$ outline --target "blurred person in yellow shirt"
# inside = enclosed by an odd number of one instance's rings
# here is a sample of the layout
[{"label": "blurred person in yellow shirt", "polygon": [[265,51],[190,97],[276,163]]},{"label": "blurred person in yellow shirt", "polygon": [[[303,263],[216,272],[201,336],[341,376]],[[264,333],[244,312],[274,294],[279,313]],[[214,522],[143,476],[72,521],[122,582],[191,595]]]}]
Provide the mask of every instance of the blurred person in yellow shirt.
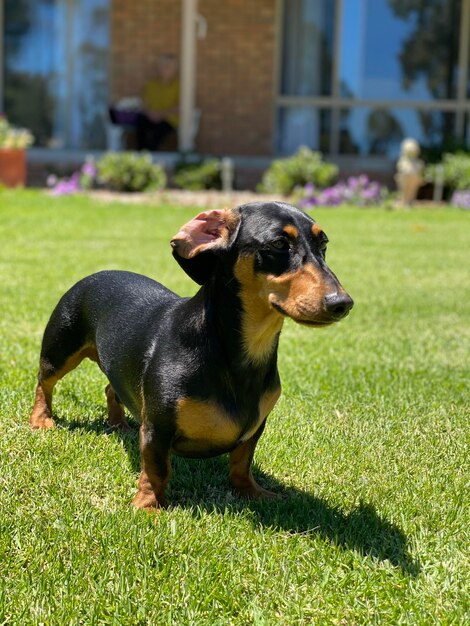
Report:
[{"label": "blurred person in yellow shirt", "polygon": [[136,130],[137,148],[141,150],[157,150],[165,138],[171,133],[177,130],[179,122],[179,92],[178,63],[174,54],[162,54],[158,59],[157,74],[156,78],[150,81],[145,85],[143,93],[143,110],[138,117]]}]

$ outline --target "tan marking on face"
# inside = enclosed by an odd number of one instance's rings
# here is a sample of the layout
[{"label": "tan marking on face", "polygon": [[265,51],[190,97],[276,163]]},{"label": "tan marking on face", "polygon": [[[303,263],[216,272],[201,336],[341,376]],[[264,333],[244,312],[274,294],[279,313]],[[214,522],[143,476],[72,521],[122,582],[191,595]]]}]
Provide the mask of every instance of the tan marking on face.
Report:
[{"label": "tan marking on face", "polygon": [[290,237],[294,239],[298,238],[299,234],[299,232],[297,228],[293,225],[289,224],[283,228],[283,232],[287,234]]},{"label": "tan marking on face", "polygon": [[314,236],[316,236],[320,235],[321,232],[322,234],[322,229],[320,225],[318,223],[314,223],[311,228],[311,231]]},{"label": "tan marking on face", "polygon": [[210,401],[198,400],[190,398],[184,398],[177,401],[176,418],[177,427],[181,436],[195,443],[204,444],[215,447],[232,446],[237,440],[240,433],[240,427],[231,419],[229,414],[217,403]]},{"label": "tan marking on face", "polygon": [[321,317],[323,313],[323,301],[328,289],[321,272],[312,264],[306,264],[296,271],[279,276],[268,275],[266,279],[266,287],[268,302],[280,306],[290,317],[299,322],[321,322]]},{"label": "tan marking on face", "polygon": [[266,295],[265,285],[266,279],[264,275],[255,273],[253,268],[254,264],[254,256],[239,257],[234,268],[234,273],[241,286],[240,295],[243,307],[242,330],[243,346],[248,359],[253,362],[263,362],[272,354],[277,336],[283,325],[283,316],[272,308]]},{"label": "tan marking on face", "polygon": [[269,391],[262,395],[259,402],[258,409],[259,412],[257,422],[242,436],[241,441],[246,441],[252,437],[258,430],[276,404],[281,394],[281,388],[279,387],[274,390]]}]

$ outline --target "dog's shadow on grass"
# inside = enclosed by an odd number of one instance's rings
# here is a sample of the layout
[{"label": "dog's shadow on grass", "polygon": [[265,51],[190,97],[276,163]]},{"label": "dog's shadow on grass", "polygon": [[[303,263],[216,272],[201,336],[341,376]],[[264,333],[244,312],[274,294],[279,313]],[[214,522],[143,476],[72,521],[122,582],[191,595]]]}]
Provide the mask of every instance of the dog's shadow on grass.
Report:
[{"label": "dog's shadow on grass", "polygon": [[372,505],[362,502],[347,514],[325,500],[310,493],[291,487],[286,487],[274,477],[265,473],[254,464],[253,473],[255,480],[263,487],[278,494],[277,498],[257,500],[241,499],[231,494],[228,479],[228,465],[226,457],[219,457],[202,460],[197,460],[174,457],[172,483],[167,497],[172,506],[195,507],[209,511],[236,513],[248,509],[253,512],[253,523],[262,527],[268,527],[290,534],[320,536],[345,550],[353,550],[381,561],[388,561],[403,572],[414,577],[418,575],[421,566],[412,559],[407,547],[407,538],[401,529],[378,514]]},{"label": "dog's shadow on grass", "polygon": [[[167,494],[171,507],[192,508],[197,515],[199,510],[214,511],[222,514],[242,512],[247,509],[253,512],[253,522],[261,527],[267,527],[293,534],[320,536],[345,550],[353,550],[381,561],[388,561],[408,575],[417,576],[420,570],[419,564],[412,559],[408,551],[406,536],[399,527],[378,514],[371,504],[361,503],[348,513],[320,498],[292,487],[286,487],[272,476],[263,472],[254,464],[253,473],[256,480],[260,485],[279,494],[277,498],[254,501],[236,498],[230,490],[228,479],[228,465],[225,456],[201,460],[172,456],[173,473]],[[138,435],[138,424],[130,419],[131,431],[112,431],[112,436],[119,437],[128,455],[132,469],[137,474],[140,470]],[[92,422],[64,421],[56,418],[57,425],[69,430],[79,429],[104,434],[110,432],[104,427],[105,417],[103,412],[103,417]],[[102,413],[101,406],[95,414]]]}]

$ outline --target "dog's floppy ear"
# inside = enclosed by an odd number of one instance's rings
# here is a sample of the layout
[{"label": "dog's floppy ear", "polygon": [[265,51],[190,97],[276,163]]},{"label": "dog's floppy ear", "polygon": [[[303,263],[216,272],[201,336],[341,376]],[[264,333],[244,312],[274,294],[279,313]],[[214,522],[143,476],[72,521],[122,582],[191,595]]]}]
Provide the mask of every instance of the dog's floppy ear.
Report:
[{"label": "dog's floppy ear", "polygon": [[173,255],[184,271],[196,282],[201,285],[208,281],[214,271],[217,260],[217,255],[228,248],[231,242],[236,235],[240,221],[240,215],[236,212],[229,209],[222,210],[212,210],[201,213],[184,225],[171,241],[171,245],[173,249]]}]

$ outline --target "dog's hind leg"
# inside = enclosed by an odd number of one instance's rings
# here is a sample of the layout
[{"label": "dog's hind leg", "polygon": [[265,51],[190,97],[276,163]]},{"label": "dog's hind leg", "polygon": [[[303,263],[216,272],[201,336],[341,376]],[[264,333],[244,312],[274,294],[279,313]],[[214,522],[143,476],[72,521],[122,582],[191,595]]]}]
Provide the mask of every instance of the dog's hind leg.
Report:
[{"label": "dog's hind leg", "polygon": [[83,359],[87,357],[97,362],[98,358],[94,347],[85,345],[62,362],[59,360],[60,365],[56,365],[50,356],[46,356],[42,353],[40,361],[40,366],[34,404],[30,417],[30,424],[33,429],[48,429],[54,427],[52,415],[52,395],[56,383],[68,373],[77,367]]},{"label": "dog's hind leg", "polygon": [[107,399],[108,419],[109,426],[114,429],[130,430],[130,426],[125,418],[124,409],[122,404],[119,398],[110,384],[108,384],[105,389],[106,399]]},{"label": "dog's hind leg", "polygon": [[33,409],[30,415],[30,424],[33,429],[48,429],[54,426],[52,415],[52,397],[54,388],[57,382],[80,364],[83,359],[87,357],[99,363],[97,352],[91,341],[87,341],[82,321],[79,315],[73,312],[68,302],[63,298],[54,311],[46,327],[43,338],[41,352],[38,378]]},{"label": "dog's hind leg", "polygon": [[164,495],[165,490],[171,475],[171,467],[169,455],[169,442],[164,444],[164,438],[157,437],[153,427],[147,423],[143,423],[140,428],[139,438],[140,442],[141,462],[141,472],[138,483],[138,490],[133,501],[135,508],[142,509],[152,509],[166,506]]},{"label": "dog's hind leg", "polygon": [[41,374],[38,375],[38,383],[36,388],[35,397],[33,408],[29,418],[31,428],[36,429],[48,429],[54,427],[54,422],[52,418],[52,392],[56,381],[53,377],[46,379],[41,378]]}]

